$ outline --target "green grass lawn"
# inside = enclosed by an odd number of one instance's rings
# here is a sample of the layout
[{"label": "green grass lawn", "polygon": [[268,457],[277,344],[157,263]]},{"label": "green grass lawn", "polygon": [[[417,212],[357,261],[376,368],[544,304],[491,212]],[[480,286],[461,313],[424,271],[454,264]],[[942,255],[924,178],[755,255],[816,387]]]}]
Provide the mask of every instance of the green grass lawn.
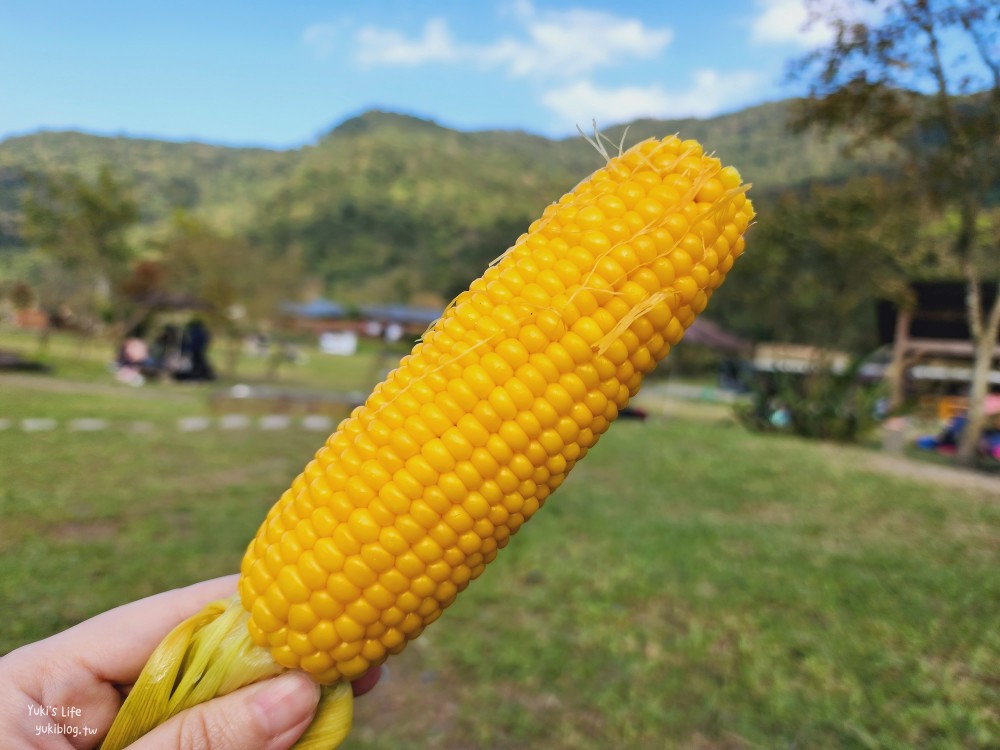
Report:
[{"label": "green grass lawn", "polygon": [[[1000,746],[1000,493],[921,484],[868,471],[827,445],[756,435],[717,420],[678,419],[619,423],[489,569],[428,632],[389,664],[388,678],[361,702],[348,748],[730,748],[988,748]],[[233,571],[266,510],[323,439],[305,430],[177,432],[175,417],[208,412],[202,393],[192,389],[123,389],[109,393],[64,393],[0,386],[0,418],[98,416],[112,420],[116,428],[95,434],[59,428],[45,432],[0,431],[0,653],[59,630],[105,609],[160,590]],[[137,435],[124,426],[133,418],[154,427]]]}]

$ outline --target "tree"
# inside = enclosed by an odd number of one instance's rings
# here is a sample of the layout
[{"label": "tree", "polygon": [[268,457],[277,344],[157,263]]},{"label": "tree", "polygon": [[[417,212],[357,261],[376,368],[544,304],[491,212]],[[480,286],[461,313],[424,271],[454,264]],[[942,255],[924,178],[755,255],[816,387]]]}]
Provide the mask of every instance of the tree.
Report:
[{"label": "tree", "polygon": [[848,351],[857,357],[869,353],[876,343],[875,299],[898,296],[904,264],[917,244],[913,236],[916,225],[906,191],[898,180],[871,175],[835,184],[814,184],[770,198],[754,231],[754,251],[741,261],[747,268],[727,281],[727,293],[719,298],[713,314],[720,322],[760,340],[767,339]]},{"label": "tree", "polygon": [[92,312],[106,302],[105,311],[111,319],[121,316],[120,285],[129,272],[134,250],[127,237],[128,231],[139,219],[139,208],[126,186],[117,180],[108,167],[102,167],[93,183],[71,173],[55,175],[31,175],[23,207],[23,234],[26,240],[54,259],[86,288]]},{"label": "tree", "polygon": [[182,212],[175,214],[172,233],[159,249],[164,273],[163,286],[169,291],[182,293],[207,305],[204,315],[209,325],[228,339],[227,369],[231,374],[235,372],[242,337],[250,331],[257,330],[273,318],[281,302],[287,300],[300,281],[299,262],[290,252],[281,257],[270,256],[241,237],[221,234],[208,225]]},{"label": "tree", "polygon": [[803,102],[796,124],[800,129],[814,124],[827,129],[846,125],[855,136],[855,146],[891,142],[907,176],[927,210],[936,212],[952,224],[949,249],[963,273],[967,287],[967,315],[974,347],[974,359],[967,425],[958,452],[958,461],[971,465],[986,418],[984,409],[989,373],[1000,330],[1000,295],[988,311],[983,304],[983,282],[1000,277],[1000,232],[989,210],[989,195],[1000,183],[1000,129],[1000,6],[993,0],[863,0],[834,4],[817,0],[807,0],[813,23],[825,23],[835,32],[832,42],[793,64],[796,74],[810,79],[809,97]]}]

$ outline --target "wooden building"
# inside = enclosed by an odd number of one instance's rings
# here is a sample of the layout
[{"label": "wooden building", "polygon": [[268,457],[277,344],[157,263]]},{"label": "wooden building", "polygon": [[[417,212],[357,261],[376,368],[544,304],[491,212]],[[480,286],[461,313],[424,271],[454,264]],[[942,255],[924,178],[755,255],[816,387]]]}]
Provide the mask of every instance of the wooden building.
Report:
[{"label": "wooden building", "polygon": [[[902,309],[887,301],[880,302],[877,310],[880,341],[891,349],[891,364],[887,372],[893,387],[893,393],[910,396],[964,396],[971,381],[974,351],[967,315],[967,288],[965,282],[928,282],[911,284],[916,302],[911,307]],[[994,353],[994,364],[990,374],[990,390],[1000,392],[1000,339]],[[982,303],[986,311],[992,307],[997,294],[997,284],[983,284]]]}]

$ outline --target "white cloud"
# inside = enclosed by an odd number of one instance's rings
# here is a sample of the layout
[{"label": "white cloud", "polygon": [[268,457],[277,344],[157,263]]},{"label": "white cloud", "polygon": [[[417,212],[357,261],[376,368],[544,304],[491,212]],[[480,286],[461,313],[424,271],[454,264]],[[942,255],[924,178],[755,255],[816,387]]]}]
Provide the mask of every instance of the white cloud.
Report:
[{"label": "white cloud", "polygon": [[758,0],[757,4],[760,8],[760,14],[751,22],[751,40],[757,44],[771,45],[789,44],[807,48],[813,48],[830,43],[833,38],[833,31],[830,26],[819,21],[809,24],[809,17],[804,0]]},{"label": "white cloud", "polygon": [[335,49],[338,28],[336,24],[322,23],[317,23],[306,28],[302,35],[302,42],[312,53],[318,59],[326,59]]},{"label": "white cloud", "polygon": [[606,12],[576,9],[538,12],[528,0],[517,0],[509,9],[509,13],[523,29],[518,38],[504,37],[489,43],[477,45],[455,43],[444,19],[434,19],[425,25],[422,37],[411,40],[397,30],[368,26],[358,33],[358,60],[367,65],[417,65],[430,62],[458,62],[503,69],[513,76],[540,75],[562,77],[574,76],[615,64],[625,58],[649,59],[659,54],[672,40],[673,32],[666,28],[648,28],[639,20],[619,17]]},{"label": "white cloud", "polygon": [[531,0],[514,0],[501,7],[501,13],[508,14],[526,21],[535,15],[535,9]]},{"label": "white cloud", "polygon": [[432,62],[450,62],[458,59],[462,54],[452,38],[446,23],[442,18],[430,19],[425,25],[422,36],[415,40],[409,40],[402,34],[396,30],[367,26],[359,30],[357,40],[359,45],[358,60],[364,65],[414,66]]},{"label": "white cloud", "polygon": [[518,9],[519,18],[524,23],[527,39],[503,39],[482,49],[480,53],[483,60],[500,64],[514,75],[542,74],[572,76],[614,64],[623,58],[649,59],[659,54],[672,41],[673,33],[670,29],[647,29],[640,20],[618,17],[606,12],[575,9],[537,13],[530,4],[522,2]]},{"label": "white cloud", "polygon": [[722,76],[717,71],[706,69],[695,72],[693,87],[684,92],[670,92],[658,85],[603,88],[585,79],[547,92],[542,97],[543,104],[553,111],[564,121],[582,126],[596,119],[599,125],[609,125],[644,117],[657,118],[704,117],[735,108],[744,103],[759,81],[759,76],[751,72],[738,72]]}]

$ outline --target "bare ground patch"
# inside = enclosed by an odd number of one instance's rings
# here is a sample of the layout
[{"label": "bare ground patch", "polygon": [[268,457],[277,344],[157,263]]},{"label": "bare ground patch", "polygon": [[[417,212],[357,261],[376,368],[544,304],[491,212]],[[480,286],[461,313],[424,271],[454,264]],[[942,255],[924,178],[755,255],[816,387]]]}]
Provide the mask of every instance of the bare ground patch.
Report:
[{"label": "bare ground patch", "polygon": [[863,466],[877,472],[969,491],[991,493],[994,500],[1000,502],[1000,478],[958,468],[925,463],[904,457],[880,453],[867,453]]},{"label": "bare ground patch", "polygon": [[76,395],[98,395],[132,399],[175,400],[190,400],[193,391],[191,387],[173,386],[150,388],[135,388],[117,383],[88,382],[62,378],[3,373],[0,377],[0,383],[6,388],[27,389],[52,393]]},{"label": "bare ground patch", "polygon": [[108,541],[114,539],[118,534],[123,525],[120,519],[91,519],[63,522],[50,527],[46,531],[46,535],[54,541],[63,542],[92,542]]},{"label": "bare ground patch", "polygon": [[420,741],[435,738],[434,746],[448,749],[462,747],[453,743],[459,705],[446,681],[437,672],[422,670],[417,659],[405,653],[391,659],[383,668],[383,677],[371,695],[358,700],[355,705],[355,717],[353,733],[360,739],[370,741],[394,727],[405,725]]}]

